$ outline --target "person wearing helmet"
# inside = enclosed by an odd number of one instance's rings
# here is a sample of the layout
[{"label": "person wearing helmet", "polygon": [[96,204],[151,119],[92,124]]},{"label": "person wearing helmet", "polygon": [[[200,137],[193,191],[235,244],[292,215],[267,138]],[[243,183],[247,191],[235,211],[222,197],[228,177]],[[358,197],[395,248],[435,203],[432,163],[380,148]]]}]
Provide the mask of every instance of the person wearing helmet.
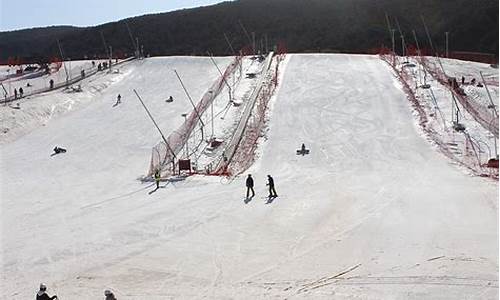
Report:
[{"label": "person wearing helmet", "polygon": [[36,296],[36,300],[49,300],[58,299],[56,295],[49,297],[46,292],[47,287],[46,286],[45,284],[41,283],[40,286],[40,288]]},{"label": "person wearing helmet", "polygon": [[104,292],[105,298],[106,296],[105,300],[117,300],[113,293],[109,290],[105,290]]}]

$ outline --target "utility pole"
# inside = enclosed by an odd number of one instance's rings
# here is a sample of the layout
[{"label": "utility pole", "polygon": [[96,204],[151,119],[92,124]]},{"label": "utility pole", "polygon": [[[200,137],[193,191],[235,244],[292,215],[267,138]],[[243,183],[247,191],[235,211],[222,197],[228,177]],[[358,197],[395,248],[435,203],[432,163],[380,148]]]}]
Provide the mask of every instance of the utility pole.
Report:
[{"label": "utility pole", "polygon": [[101,38],[104,46],[105,53],[108,52],[108,48],[106,44],[104,36],[102,31],[100,31]]},{"label": "utility pole", "polygon": [[57,42],[60,53],[64,68],[66,76],[66,84],[69,84],[69,78],[68,71],[66,67],[65,60],[62,48],[58,39]]},{"label": "utility pole", "polygon": [[135,52],[136,58],[138,58],[138,41],[136,38],[137,43],[134,42],[134,39],[131,31],[129,26],[127,22],[125,22],[129,35],[130,39],[131,37],[131,43],[132,41],[133,48]]},{"label": "utility pole", "polygon": [[229,94],[229,100],[232,101],[232,91],[231,87],[226,80],[222,72],[215,61],[212,55],[212,54],[207,51],[207,53],[210,57],[211,60],[218,71],[224,82],[228,88]]},{"label": "utility pole", "polygon": [[237,56],[237,54],[234,49],[225,32],[224,35],[225,39],[228,44],[229,48],[230,48],[232,53],[236,56]]},{"label": "utility pole", "polygon": [[248,32],[240,20],[238,20],[239,23],[241,28],[242,28],[250,44],[252,45],[252,40],[249,34],[248,33]]},{"label": "utility pole", "polygon": [[256,49],[255,38],[255,32],[252,32],[252,41],[253,55],[257,54],[255,53]]},{"label": "utility pole", "polygon": [[391,29],[392,41],[392,52],[394,56],[395,54],[395,29]]},{"label": "utility pole", "polygon": [[[186,158],[189,158],[188,146],[189,140],[189,135],[186,139],[186,149],[185,147],[186,154],[185,152]],[[187,121],[187,113],[180,114],[182,115],[180,116],[184,117],[185,121],[185,128],[188,128],[186,127]]]},{"label": "utility pole", "polygon": [[112,46],[109,46],[109,72],[111,72],[112,64]]},{"label": "utility pole", "polygon": [[436,54],[432,41],[432,40],[429,33],[427,26],[424,19],[422,15],[420,16],[423,23],[426,34],[430,45],[432,50],[433,55],[437,55]]},{"label": "utility pole", "polygon": [[445,43],[446,47],[445,50],[446,54],[446,58],[449,58],[449,51],[448,44],[449,40],[448,38],[449,34],[448,30],[446,33],[445,31]]},{"label": "utility pole", "polygon": [[[179,75],[175,69],[174,70],[174,71],[178,79],[192,106],[196,114],[197,115],[201,125],[200,127],[201,131],[201,139],[203,142],[204,138],[204,131],[203,129],[205,125],[204,124],[202,120],[201,116],[198,111],[192,99],[182,81]],[[195,137],[196,132],[194,130],[193,132],[193,136],[196,140],[196,135]]]}]

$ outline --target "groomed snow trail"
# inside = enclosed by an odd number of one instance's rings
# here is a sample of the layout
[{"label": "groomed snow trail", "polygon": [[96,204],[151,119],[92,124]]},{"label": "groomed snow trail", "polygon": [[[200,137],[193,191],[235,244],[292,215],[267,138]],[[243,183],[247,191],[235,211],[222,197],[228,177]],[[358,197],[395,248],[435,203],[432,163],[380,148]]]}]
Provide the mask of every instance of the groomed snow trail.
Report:
[{"label": "groomed snow trail", "polygon": [[[39,283],[44,282],[63,299],[97,299],[107,287],[113,290],[119,299],[265,299],[269,298],[308,299],[496,299],[498,292],[498,184],[490,180],[469,176],[450,163],[427,142],[414,123],[409,103],[386,64],[375,56],[349,55],[290,55],[278,94],[271,102],[268,139],[260,144],[259,158],[249,171],[255,179],[257,196],[247,203],[243,200],[245,175],[230,181],[216,177],[193,176],[184,181],[169,183],[151,195],[146,192],[152,189],[135,181],[149,161],[149,148],[158,138],[136,100],[131,100],[131,93],[122,94],[123,104],[111,110],[116,93],[129,85],[143,82],[146,100],[158,93],[165,81],[140,81],[148,71],[156,68],[155,60],[147,60],[142,72],[134,71],[132,79],[123,80],[97,103],[61,118],[2,148],[2,291],[12,299],[25,299],[33,296]],[[213,82],[195,72],[203,67],[182,60],[193,89],[200,95]],[[187,105],[161,110],[163,104],[152,102],[158,112],[166,115],[161,127],[176,128]],[[268,203],[265,183],[267,174],[273,175],[279,197]],[[45,148],[51,149],[55,143],[68,147],[68,153],[50,158]],[[294,153],[303,142],[312,153],[302,157]],[[172,93],[182,91],[169,82]]]}]

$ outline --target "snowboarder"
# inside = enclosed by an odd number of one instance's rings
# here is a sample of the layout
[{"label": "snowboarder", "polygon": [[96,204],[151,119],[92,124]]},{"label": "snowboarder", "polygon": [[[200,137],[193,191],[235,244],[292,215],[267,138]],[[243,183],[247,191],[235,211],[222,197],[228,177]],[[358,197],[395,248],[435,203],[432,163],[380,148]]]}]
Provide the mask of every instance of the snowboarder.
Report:
[{"label": "snowboarder", "polygon": [[36,300],[50,300],[57,299],[59,298],[55,295],[51,297],[48,296],[46,292],[46,288],[47,289],[45,284],[42,283],[41,282],[39,291],[38,291],[36,296]]},{"label": "snowboarder", "polygon": [[246,180],[246,184],[247,190],[246,196],[247,200],[249,197],[249,193],[251,190],[252,194],[252,197],[256,196],[253,188],[254,186],[254,182],[252,177],[251,174],[248,174],[248,176]]},{"label": "snowboarder", "polygon": [[114,294],[109,290],[105,290],[104,292],[105,298],[106,296],[105,300],[117,300]]},{"label": "snowboarder", "polygon": [[169,102],[173,102],[173,98],[171,95],[167,100],[166,98],[166,102],[171,103]]},{"label": "snowboarder", "polygon": [[117,99],[117,101],[115,105],[117,105],[121,103],[121,96],[122,95],[118,94]]},{"label": "snowboarder", "polygon": [[301,152],[304,153],[306,152],[306,147],[304,143],[302,143],[301,148]]},{"label": "snowboarder", "polygon": [[271,175],[267,175],[268,179],[268,183],[266,184],[269,188],[269,198],[274,197],[274,198],[278,196],[275,190],[274,183],[274,181]]},{"label": "snowboarder", "polygon": [[14,90],[14,96],[16,100],[18,97],[18,92],[16,88]]},{"label": "snowboarder", "polygon": [[24,92],[22,87],[20,87],[19,90],[20,98],[24,97],[23,96],[23,94]]},{"label": "snowboarder", "polygon": [[55,153],[53,154],[65,153],[66,151],[66,149],[65,149],[57,146],[53,149]]},{"label": "snowboarder", "polygon": [[160,178],[161,178],[160,170],[158,170],[160,169],[156,170],[154,174],[154,178],[156,183],[156,189],[159,189]]}]

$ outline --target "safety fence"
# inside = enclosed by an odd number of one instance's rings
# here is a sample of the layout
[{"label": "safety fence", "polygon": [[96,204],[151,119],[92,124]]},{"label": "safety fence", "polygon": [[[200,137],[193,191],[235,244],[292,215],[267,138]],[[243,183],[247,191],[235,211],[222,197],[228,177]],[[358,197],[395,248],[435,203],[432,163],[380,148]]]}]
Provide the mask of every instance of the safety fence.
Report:
[{"label": "safety fence", "polygon": [[416,93],[411,87],[415,85],[414,79],[412,75],[408,73],[404,67],[397,68],[403,65],[397,56],[385,52],[380,54],[380,58],[390,66],[401,84],[406,95],[417,115],[419,124],[421,129],[432,143],[436,145],[440,152],[457,164],[466,168],[474,174],[480,176],[485,176],[498,179],[498,169],[490,169],[486,168],[486,164],[479,155],[480,149],[479,142],[474,140],[467,132],[464,132],[465,148],[462,159],[459,159],[450,148],[450,145],[443,140],[432,126],[429,126],[429,120],[423,104],[420,101]]},{"label": "safety fence", "polygon": [[176,157],[182,150],[191,134],[198,124],[200,117],[206,110],[223,89],[227,78],[230,77],[242,62],[243,56],[240,55],[235,57],[225,70],[223,74],[217,79],[201,98],[196,106],[196,110],[192,111],[181,126],[170,134],[167,139],[168,145],[163,140],[153,147],[152,152],[149,169],[145,178],[143,179],[148,179],[154,174],[156,170],[160,170],[162,176],[166,176],[175,173],[176,165],[177,164]]},{"label": "safety fence", "polygon": [[224,153],[222,158],[217,165],[216,170],[216,174],[226,174],[229,172],[228,168],[236,152],[241,141],[249,120],[258,98],[261,92],[266,84],[268,75],[274,54],[274,52],[268,53],[268,55],[264,63],[264,66],[257,81],[257,85],[252,92],[246,104],[245,108],[236,128],[231,137],[230,141],[225,148]]},{"label": "safety fence", "polygon": [[[84,74],[81,73],[63,82],[54,82],[53,86],[45,87],[36,89],[32,89],[28,90],[24,93],[22,98],[18,97],[14,95],[9,95],[4,91],[4,96],[0,103],[5,104],[15,101],[19,100],[28,96],[34,95],[50,91],[56,90],[61,88],[68,87],[82,80],[98,73],[99,72],[105,72],[110,69],[99,70],[97,67],[93,67],[85,70]],[[111,66],[117,66],[126,63],[136,58],[132,57],[127,59],[120,61]]]},{"label": "safety fence", "polygon": [[419,57],[419,61],[422,66],[424,66],[425,70],[433,76],[438,82],[444,86],[446,86],[459,102],[476,121],[498,139],[499,133],[499,126],[498,117],[493,114],[491,109],[488,108],[471,99],[463,91],[459,86],[452,83],[457,81],[454,81],[445,74],[441,68],[437,67],[435,63],[430,62],[429,58],[423,57]]}]

